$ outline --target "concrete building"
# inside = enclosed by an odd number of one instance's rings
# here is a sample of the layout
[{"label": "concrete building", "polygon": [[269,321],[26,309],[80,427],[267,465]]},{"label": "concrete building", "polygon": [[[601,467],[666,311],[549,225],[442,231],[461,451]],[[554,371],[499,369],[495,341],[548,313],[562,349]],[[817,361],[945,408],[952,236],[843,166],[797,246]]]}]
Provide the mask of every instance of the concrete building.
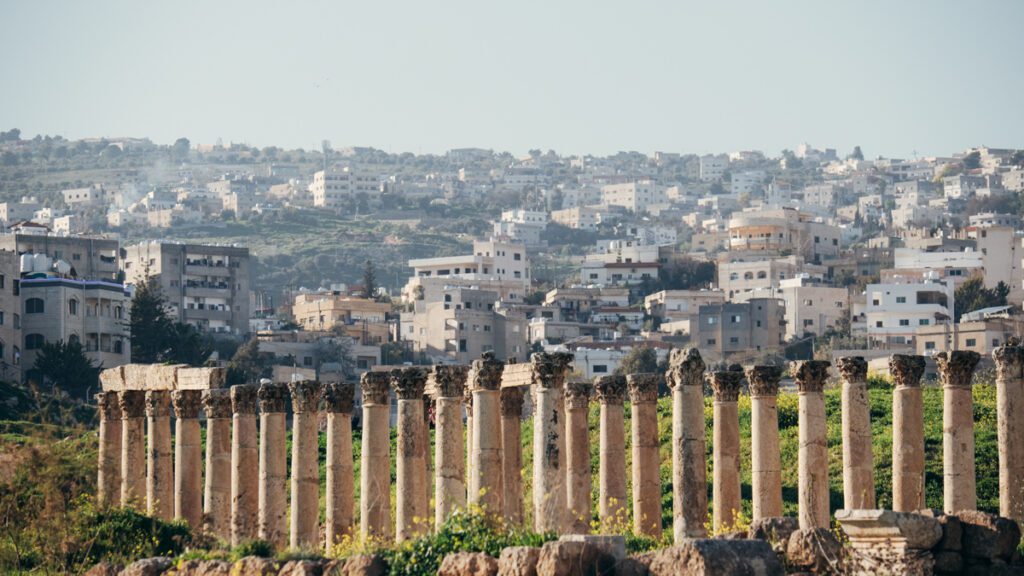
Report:
[{"label": "concrete building", "polygon": [[494,223],[494,237],[504,237],[524,243],[528,247],[537,247],[542,245],[541,235],[547,228],[548,216],[546,212],[517,209],[502,212],[501,220]]},{"label": "concrete building", "polygon": [[6,226],[18,221],[33,219],[36,212],[43,207],[36,197],[22,197],[20,201],[14,202],[4,202],[0,203],[0,223]]},{"label": "concrete building", "polygon": [[205,331],[243,336],[248,332],[249,310],[250,264],[248,248],[189,244],[180,244],[155,241],[142,243],[127,248],[124,266],[125,282],[138,285],[149,277],[156,281],[167,301],[168,310],[173,319],[193,325]]},{"label": "concrete building", "polygon": [[554,222],[572,229],[591,230],[595,230],[601,222],[606,211],[602,209],[598,208],[582,206],[575,207],[552,211],[550,219]]},{"label": "concrete building", "polygon": [[5,381],[20,379],[22,362],[21,361],[23,343],[22,338],[21,322],[22,306],[20,292],[20,257],[16,252],[5,250],[0,250],[0,377]]},{"label": "concrete building", "polygon": [[731,183],[730,192],[735,195],[746,194],[749,196],[761,196],[764,191],[765,172],[761,170],[750,171],[734,172],[731,175]]},{"label": "concrete building", "polygon": [[966,321],[962,318],[960,323],[954,325],[948,324],[920,327],[917,332],[916,345],[916,353],[929,356],[941,352],[949,352],[955,350],[967,350],[976,352],[987,357],[997,348],[1005,344],[1010,337],[1021,337],[1022,333],[1021,320],[1007,316],[1000,318],[994,318]]},{"label": "concrete building", "polygon": [[54,261],[65,261],[70,265],[67,276],[88,280],[99,280],[120,282],[121,277],[119,251],[119,241],[111,239],[81,236],[58,236],[50,234],[45,227],[36,227],[32,233],[26,233],[29,229],[22,227],[12,234],[0,234],[0,250],[15,252],[19,255],[44,255]]},{"label": "concrete building", "polygon": [[358,194],[368,194],[371,201],[375,201],[380,191],[380,183],[377,177],[345,167],[339,170],[319,171],[314,174],[313,181],[309,188],[313,201],[314,206],[337,210],[339,209],[354,208]]},{"label": "concrete building", "polygon": [[947,176],[942,179],[944,194],[947,199],[960,199],[973,195],[978,188],[986,187],[987,182],[985,177],[962,174],[952,176]]},{"label": "concrete building", "polygon": [[402,290],[403,299],[408,302],[423,300],[435,301],[440,293],[436,289],[450,285],[458,285],[466,287],[476,287],[499,290],[500,299],[518,302],[527,294],[531,285],[530,260],[523,243],[491,239],[474,241],[473,252],[465,255],[411,260],[407,263],[413,270],[413,275]]},{"label": "concrete building", "polygon": [[672,346],[662,341],[626,340],[620,340],[606,341],[573,342],[560,349],[570,351],[573,355],[572,370],[589,380],[599,376],[612,374],[620,367],[622,359],[626,357],[633,348],[640,347],[647,347],[654,350],[659,362],[665,361]]},{"label": "concrete building", "polygon": [[604,286],[609,285],[637,285],[647,279],[657,279],[659,270],[661,265],[656,262],[605,262],[588,260],[583,263],[580,274],[582,283]]},{"label": "concrete building", "polygon": [[811,278],[824,278],[828,270],[827,266],[807,263],[803,257],[795,255],[785,257],[765,258],[731,256],[720,260],[718,264],[718,286],[730,299],[739,294],[756,290],[770,290],[779,286],[781,282],[804,274]]},{"label": "concrete building", "polygon": [[730,251],[786,251],[803,256],[807,261],[816,262],[824,258],[839,256],[842,232],[839,227],[820,221],[810,214],[791,209],[769,209],[758,211],[747,211],[733,214],[729,222]]},{"label": "concrete building", "polygon": [[951,323],[954,316],[954,287],[952,282],[940,281],[929,281],[921,283],[895,284],[868,284],[865,294],[866,302],[864,313],[867,336],[872,347],[879,348],[914,346],[918,330],[925,327],[938,326]]},{"label": "concrete building", "polygon": [[822,336],[844,318],[848,318],[850,312],[849,289],[828,285],[819,278],[813,278],[803,272],[795,277],[779,281],[777,287],[766,290],[762,289],[736,295],[735,301],[743,301],[761,297],[772,297],[782,300],[784,304],[786,325],[785,336],[787,340],[797,339],[812,336]]},{"label": "concrete building", "polygon": [[705,155],[700,157],[699,162],[699,174],[700,180],[707,182],[718,181],[722,179],[729,165],[729,159],[728,155]]},{"label": "concrete building", "polygon": [[292,315],[296,322],[306,331],[339,331],[351,337],[360,344],[369,345],[380,345],[388,341],[390,330],[388,318],[391,308],[390,303],[380,303],[364,298],[353,298],[330,292],[317,292],[315,293],[300,293],[295,296],[292,306]]},{"label": "concrete building", "polygon": [[662,323],[674,322],[691,319],[698,314],[700,306],[714,304],[723,304],[726,299],[726,293],[721,290],[663,290],[647,296],[644,300],[644,309],[648,315],[660,319]]},{"label": "concrete building", "polygon": [[751,360],[764,353],[779,351],[785,342],[785,306],[782,300],[774,298],[755,298],[746,302],[711,304],[700,306],[695,326],[691,324],[691,344],[700,348],[703,357],[712,361],[736,361]]},{"label": "concrete building", "polygon": [[606,207],[618,206],[636,213],[646,212],[650,206],[667,203],[666,187],[651,180],[640,180],[621,184],[613,184],[602,186],[601,191],[601,205]]},{"label": "concrete building", "polygon": [[95,184],[89,187],[63,190],[62,194],[65,204],[70,207],[80,207],[110,205],[116,202],[116,194],[114,190],[106,188],[101,184]]}]

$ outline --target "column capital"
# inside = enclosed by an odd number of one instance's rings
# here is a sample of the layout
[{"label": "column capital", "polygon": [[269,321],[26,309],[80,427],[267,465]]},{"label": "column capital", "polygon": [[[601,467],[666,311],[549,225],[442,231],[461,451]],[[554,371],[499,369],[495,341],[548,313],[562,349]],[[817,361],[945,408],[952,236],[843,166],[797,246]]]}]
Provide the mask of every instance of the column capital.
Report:
[{"label": "column capital", "polygon": [[626,376],[626,382],[631,403],[652,403],[657,402],[659,387],[664,377],[659,373],[634,373]]},{"label": "column capital", "polygon": [[122,418],[139,418],[145,416],[145,392],[141,390],[123,390],[118,395],[119,403],[122,414]]},{"label": "column capital", "polygon": [[232,406],[232,411],[234,414],[255,415],[257,411],[257,406],[258,386],[247,384],[235,385],[230,388],[230,394]]},{"label": "column capital", "polygon": [[171,394],[171,399],[176,418],[181,419],[197,419],[202,405],[202,390],[174,390]]},{"label": "column capital", "polygon": [[728,370],[716,371],[712,372],[707,376],[714,393],[714,400],[717,402],[737,402],[742,385],[743,375],[742,368],[738,365],[732,365]]},{"label": "column capital", "polygon": [[469,386],[464,386],[463,395],[463,403],[467,411],[467,415],[472,415],[473,399],[471,390]]},{"label": "column capital", "polygon": [[292,382],[288,384],[292,403],[292,408],[294,413],[317,413],[323,392],[323,387],[320,382],[311,380],[303,380],[305,381]]},{"label": "column capital", "polygon": [[325,385],[323,390],[324,412],[333,413],[351,414],[353,410],[355,387],[354,383],[350,382],[333,382]]},{"label": "column capital", "polygon": [[956,388],[970,388],[972,384],[972,376],[981,356],[975,351],[953,351],[951,352],[939,352],[935,357],[943,387]]},{"label": "column capital", "polygon": [[232,414],[232,406],[230,394],[228,389],[209,389],[203,391],[202,396],[203,405],[208,419],[221,418],[230,418]]},{"label": "column capital", "polygon": [[97,402],[99,413],[102,420],[119,420],[123,417],[117,392],[100,392],[95,395]]},{"label": "column capital", "polygon": [[466,392],[466,383],[469,371],[469,366],[461,365],[438,365],[433,367],[431,377],[433,379],[435,394],[438,397],[449,398],[462,398]]},{"label": "column capital", "polygon": [[264,382],[258,386],[257,394],[259,410],[262,413],[280,413],[287,412],[289,401],[289,392],[287,384],[283,383]]},{"label": "column capital", "polygon": [[573,355],[568,353],[554,352],[556,353],[538,352],[531,355],[532,375],[532,383],[543,388],[561,388],[564,384],[569,365],[573,359]]},{"label": "column capital", "polygon": [[390,401],[390,375],[386,372],[366,372],[361,377],[360,386],[362,395],[363,405],[388,405]]},{"label": "column capital", "polygon": [[828,369],[831,365],[830,361],[812,360],[806,360],[804,361],[795,361],[791,363],[790,371],[796,382],[799,392],[822,392],[826,381],[828,377]]},{"label": "column capital", "polygon": [[568,409],[587,409],[590,397],[593,390],[593,385],[585,381],[572,381],[565,384],[565,407]]},{"label": "column capital", "polygon": [[666,377],[669,388],[675,390],[683,386],[703,386],[703,376],[706,366],[697,348],[676,348],[671,350],[669,357],[669,367]]},{"label": "column capital", "polygon": [[836,366],[840,374],[843,381],[850,384],[861,384],[866,383],[868,366],[866,360],[861,356],[847,356],[836,359]]},{"label": "column capital", "polygon": [[1024,377],[1024,347],[1021,346],[1019,340],[1015,338],[1010,338],[1005,345],[996,348],[992,354],[993,361],[995,362],[997,374],[997,380],[1018,380]]},{"label": "column capital", "polygon": [[783,372],[781,367],[768,365],[756,365],[748,368],[745,371],[748,382],[751,397],[772,397],[777,396],[778,392],[779,382]]},{"label": "column capital", "polygon": [[920,387],[921,383],[921,379],[924,373],[926,362],[924,356],[912,355],[895,354],[889,357],[889,370],[895,387]]},{"label": "column capital", "polygon": [[165,417],[170,415],[170,391],[166,390],[149,390],[145,392],[145,413],[147,417]]},{"label": "column capital", "polygon": [[523,387],[512,387],[508,388],[501,388],[500,395],[501,414],[505,417],[512,417],[521,418],[523,409],[525,395]]},{"label": "column capital", "polygon": [[426,368],[415,366],[396,369],[390,371],[391,384],[395,391],[397,399],[402,400],[421,400],[423,396],[428,372]]},{"label": "column capital", "polygon": [[472,361],[472,369],[469,375],[469,386],[471,391],[480,390],[498,390],[501,385],[501,380],[504,367],[504,363],[496,359],[495,354],[491,351],[483,353],[482,358]]},{"label": "column capital", "polygon": [[625,376],[619,375],[608,375],[604,376],[596,377],[594,381],[594,389],[598,399],[601,404],[623,405],[627,385]]}]

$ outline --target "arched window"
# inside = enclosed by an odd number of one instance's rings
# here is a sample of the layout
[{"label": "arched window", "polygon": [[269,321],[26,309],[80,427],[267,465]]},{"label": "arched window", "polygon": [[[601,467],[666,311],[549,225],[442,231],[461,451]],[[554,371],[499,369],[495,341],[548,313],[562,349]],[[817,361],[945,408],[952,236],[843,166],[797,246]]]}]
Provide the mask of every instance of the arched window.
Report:
[{"label": "arched window", "polygon": [[734,272],[732,273],[730,273],[729,279],[732,280],[738,280],[739,276],[738,273]]},{"label": "arched window", "polygon": [[31,334],[27,334],[25,337],[25,350],[31,350],[40,349],[45,342],[43,335],[36,333]]},{"label": "arched window", "polygon": [[44,301],[39,298],[30,298],[26,300],[25,307],[26,314],[41,313],[45,313],[45,308]]},{"label": "arched window", "polygon": [[119,339],[114,341],[113,350],[115,354],[122,354],[123,352],[123,341]]},{"label": "arched window", "polygon": [[118,319],[122,319],[123,309],[121,306],[115,306],[114,309],[114,318]]},{"label": "arched window", "polygon": [[753,273],[748,271],[744,273],[744,279],[746,280],[750,280],[754,278],[754,277]]},{"label": "arched window", "polygon": [[69,315],[73,315],[73,316],[78,314],[79,305],[79,301],[73,298],[68,301],[68,311]]},{"label": "arched window", "polygon": [[760,279],[764,279],[767,277],[767,273],[766,272],[762,270],[757,272],[757,278]]}]

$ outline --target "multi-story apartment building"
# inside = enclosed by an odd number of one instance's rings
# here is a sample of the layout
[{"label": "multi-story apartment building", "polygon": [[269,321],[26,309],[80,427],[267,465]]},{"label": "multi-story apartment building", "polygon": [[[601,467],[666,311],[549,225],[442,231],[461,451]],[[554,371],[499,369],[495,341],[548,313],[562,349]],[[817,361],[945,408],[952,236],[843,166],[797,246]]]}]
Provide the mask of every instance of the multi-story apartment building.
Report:
[{"label": "multi-story apartment building", "polygon": [[792,209],[770,209],[765,210],[734,213],[729,222],[730,251],[786,251],[803,256],[807,261],[818,262],[823,258],[834,257],[840,253],[842,231],[838,227],[821,221],[812,215]]},{"label": "multi-story apartment building", "polygon": [[1022,328],[1020,320],[1010,317],[964,321],[963,317],[960,323],[953,325],[948,323],[921,327],[917,330],[916,345],[916,353],[926,355],[957,350],[965,350],[974,351],[984,356],[991,354],[998,347],[1006,343],[1009,338],[1015,336],[1019,338],[1022,334]]},{"label": "multi-story apartment building", "polygon": [[319,171],[314,174],[313,182],[308,188],[313,198],[313,206],[333,209],[351,208],[358,194],[365,193],[373,200],[380,191],[380,183],[377,177],[346,167],[340,170]]},{"label": "multi-story apartment building", "polygon": [[952,176],[947,176],[942,179],[944,194],[947,199],[958,199],[967,197],[971,195],[979,188],[986,187],[987,183],[986,178],[982,176],[976,176],[963,174]]},{"label": "multi-story apartment building", "polygon": [[139,284],[152,277],[166,298],[169,313],[178,320],[207,331],[242,336],[248,332],[249,310],[250,265],[248,248],[174,243],[154,241],[146,242],[126,248],[124,270],[126,283]]},{"label": "multi-story apartment building", "polygon": [[574,229],[591,230],[595,230],[602,221],[602,216],[606,213],[603,209],[583,206],[552,211],[551,216],[552,221],[561,225]]},{"label": "multi-story apartment building", "polygon": [[648,315],[661,319],[663,323],[689,319],[698,313],[700,306],[714,304],[720,304],[725,302],[726,296],[725,292],[721,290],[664,290],[647,296],[644,300],[644,308]]},{"label": "multi-story apartment building", "polygon": [[757,298],[772,297],[783,300],[786,324],[785,337],[790,340],[825,334],[829,328],[834,328],[841,319],[847,318],[850,312],[849,291],[846,287],[837,287],[827,284],[821,278],[813,278],[803,272],[795,277],[779,281],[776,287],[737,294],[734,301],[744,301]]},{"label": "multi-story apartment building", "polygon": [[523,243],[491,239],[474,241],[473,253],[466,255],[410,260],[408,264],[413,270],[413,275],[403,289],[402,294],[406,301],[424,300],[429,302],[436,300],[444,286],[457,285],[497,290],[501,299],[516,302],[521,300],[531,287],[530,260]]},{"label": "multi-story apartment building", "polygon": [[734,172],[731,175],[731,193],[736,195],[745,194],[752,196],[760,196],[764,190],[765,172],[761,170],[750,171]]},{"label": "multi-story apartment building", "polygon": [[738,257],[731,255],[721,258],[718,264],[718,286],[730,299],[739,294],[756,290],[774,289],[783,281],[805,274],[812,278],[824,278],[828,270],[827,266],[807,263],[803,257],[795,255],[774,258]]},{"label": "multi-story apartment building", "polygon": [[67,189],[62,192],[64,201],[69,207],[88,206],[96,206],[107,205],[115,203],[117,194],[114,190],[106,188],[100,184],[95,184],[89,187],[74,189]]},{"label": "multi-story apartment building", "polygon": [[828,183],[811,185],[806,186],[803,191],[803,200],[806,205],[817,206],[828,208],[835,206],[840,195],[841,189],[834,184]]},{"label": "multi-story apartment building", "polygon": [[0,234],[0,250],[15,252],[19,255],[44,255],[55,261],[64,261],[70,266],[67,275],[75,278],[94,280],[120,281],[119,252],[118,240],[83,236],[57,236],[50,234],[45,227],[22,227],[12,234]]},{"label": "multi-story apartment building", "polygon": [[651,180],[640,180],[626,183],[605,185],[601,189],[601,204],[606,207],[613,206],[618,206],[636,213],[646,212],[651,205],[667,203],[668,199],[666,192],[666,187]]},{"label": "multi-story apartment building", "polygon": [[699,162],[699,176],[702,181],[708,182],[721,180],[729,165],[729,159],[728,155],[705,155],[700,157]]},{"label": "multi-story apartment building", "polygon": [[937,280],[931,280],[920,283],[894,284],[868,284],[865,294],[866,302],[864,313],[865,325],[870,344],[877,348],[888,348],[894,346],[914,346],[917,332],[921,328],[952,323],[954,316],[954,287],[952,282]]},{"label": "multi-story apartment building", "polygon": [[363,298],[353,298],[334,292],[298,293],[294,299],[291,312],[294,319],[305,331],[340,331],[362,344],[382,344],[388,341],[390,331],[388,316],[392,305]]},{"label": "multi-story apartment building", "polygon": [[22,306],[20,292],[20,257],[16,252],[5,250],[0,250],[0,377],[5,381],[20,379],[22,349],[23,345],[21,323]]},{"label": "multi-story apartment building", "polygon": [[22,197],[20,201],[16,202],[4,202],[0,203],[0,224],[9,225],[17,221],[33,219],[35,212],[43,207],[36,197]]},{"label": "multi-story apartment building", "polygon": [[541,234],[547,229],[548,216],[546,212],[517,209],[502,212],[501,220],[494,223],[494,236],[499,237],[505,237],[522,242],[529,247],[542,246]]},{"label": "multi-story apartment building", "polygon": [[699,309],[695,326],[691,325],[690,339],[693,344],[701,349],[701,353],[713,361],[717,360],[736,361],[755,357],[760,354],[779,350],[785,343],[785,306],[782,300],[774,298],[755,298],[746,302],[734,303],[730,302],[703,305]]}]

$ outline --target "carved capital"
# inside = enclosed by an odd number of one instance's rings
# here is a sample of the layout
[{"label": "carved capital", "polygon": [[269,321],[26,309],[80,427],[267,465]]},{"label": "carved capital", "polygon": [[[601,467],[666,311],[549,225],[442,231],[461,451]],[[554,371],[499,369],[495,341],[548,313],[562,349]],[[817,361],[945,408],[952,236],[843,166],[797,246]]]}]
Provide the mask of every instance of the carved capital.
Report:
[{"label": "carved capital", "polygon": [[1006,382],[1017,380],[1024,378],[1024,348],[1015,340],[995,349],[992,354],[993,361],[995,362],[997,374],[997,381]]},{"label": "carved capital", "polygon": [[493,352],[489,351],[484,353],[481,358],[473,361],[469,386],[471,390],[498,390],[501,385],[501,379],[504,367],[504,363],[496,359]]},{"label": "carved capital", "polygon": [[652,403],[656,402],[658,397],[659,387],[663,379],[662,375],[658,373],[634,373],[626,376],[626,380],[631,403]]},{"label": "carved capital", "polygon": [[242,385],[235,385],[230,388],[230,393],[233,413],[243,415],[255,415],[257,411],[257,405],[258,385],[244,384]]},{"label": "carved capital", "polygon": [[718,402],[737,402],[742,385],[743,375],[742,369],[737,366],[728,370],[711,372],[708,378],[714,393],[714,400]]},{"label": "carved capital", "polygon": [[288,411],[289,397],[289,392],[288,385],[283,383],[277,383],[265,382],[259,385],[257,396],[258,397],[259,409],[261,413],[282,413]]},{"label": "carved capital", "polygon": [[949,353],[942,352],[934,356],[943,386],[953,388],[971,388],[973,373],[980,359],[980,355],[973,351],[953,351]]},{"label": "carved capital", "polygon": [[360,385],[362,396],[362,402],[364,406],[373,405],[388,405],[390,402],[390,375],[385,372],[366,372],[361,377]]},{"label": "carved capital", "polygon": [[746,369],[746,375],[748,382],[751,397],[774,397],[778,395],[779,382],[783,372],[781,367],[765,365],[756,365]]},{"label": "carved capital", "polygon": [[324,407],[324,412],[334,413],[351,414],[353,410],[355,386],[353,382],[336,382],[325,385],[323,393]]},{"label": "carved capital", "polygon": [[598,401],[603,404],[623,405],[625,396],[627,384],[625,376],[617,375],[608,375],[595,378],[594,387]]},{"label": "carved capital", "polygon": [[109,421],[112,420],[119,420],[123,417],[117,392],[100,392],[95,395],[97,402],[101,420]]},{"label": "carved capital", "polygon": [[209,389],[203,391],[202,398],[205,411],[208,419],[223,418],[230,418],[232,414],[232,403],[230,394],[228,389]]},{"label": "carved capital", "polygon": [[501,388],[500,397],[501,413],[503,417],[510,417],[521,418],[522,416],[525,395],[522,387]]},{"label": "carved capital", "polygon": [[565,389],[565,407],[570,410],[575,409],[586,409],[589,403],[590,397],[593,391],[593,386],[589,382],[581,381],[566,382]]},{"label": "carved capital", "polygon": [[671,350],[669,358],[669,368],[667,374],[667,385],[674,390],[682,386],[702,386],[704,372],[706,367],[697,348],[690,348],[680,349],[676,348]]},{"label": "carved capital", "polygon": [[170,415],[170,391],[166,390],[149,390],[145,392],[145,413],[147,417],[166,417]]},{"label": "carved capital", "polygon": [[466,383],[469,372],[469,367],[464,365],[438,365],[433,367],[432,374],[436,396],[446,398],[462,398],[466,392]]},{"label": "carved capital", "polygon": [[428,373],[426,368],[416,366],[394,369],[390,373],[392,387],[394,388],[397,399],[402,400],[419,400],[423,397]]},{"label": "carved capital", "polygon": [[792,361],[790,371],[796,382],[799,392],[805,393],[814,392],[821,393],[828,377],[828,370],[831,364],[830,362],[817,360]]},{"label": "carved capital", "polygon": [[843,381],[848,384],[862,384],[866,383],[868,366],[866,360],[860,356],[839,357],[836,361],[836,366]]},{"label": "carved capital", "polygon": [[202,390],[176,390],[171,393],[171,399],[175,413],[177,419],[197,419],[202,405]]},{"label": "carved capital", "polygon": [[323,391],[323,386],[319,381],[305,380],[306,381],[292,382],[287,385],[290,392],[293,412],[297,414],[302,413],[311,413],[315,414],[318,411]]},{"label": "carved capital", "polygon": [[558,352],[554,353],[536,352],[531,357],[531,363],[533,368],[532,379],[532,384],[544,388],[561,388],[564,384],[566,375],[573,358],[572,354]]},{"label": "carved capital", "polygon": [[917,355],[907,355],[897,354],[891,356],[889,360],[889,370],[895,387],[920,387],[926,364],[925,357]]},{"label": "carved capital", "polygon": [[122,418],[126,419],[133,418],[140,418],[145,416],[145,407],[146,403],[145,392],[141,390],[124,390],[119,393],[119,402],[122,413]]}]

